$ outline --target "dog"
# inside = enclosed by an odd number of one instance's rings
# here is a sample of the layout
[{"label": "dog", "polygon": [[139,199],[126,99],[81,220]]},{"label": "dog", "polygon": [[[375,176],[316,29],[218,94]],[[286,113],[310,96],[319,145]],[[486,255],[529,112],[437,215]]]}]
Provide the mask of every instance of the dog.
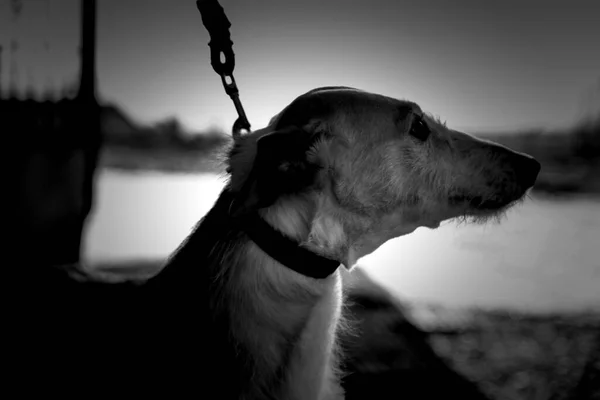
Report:
[{"label": "dog", "polygon": [[[388,240],[411,233],[419,227],[437,228],[442,221],[456,218],[479,223],[496,218],[521,199],[533,185],[541,165],[531,157],[451,129],[422,110],[417,104],[347,87],[323,87],[301,95],[270,121],[269,126],[240,137],[229,150],[227,170],[230,179],[213,208],[173,256],[165,269],[151,284],[179,285],[181,275],[194,269],[205,271],[208,284],[210,350],[211,380],[224,398],[249,399],[341,399],[338,334],[344,325],[341,313],[343,298],[338,266],[351,269],[361,257],[371,253]],[[217,385],[219,378],[232,373],[236,381]]]}]

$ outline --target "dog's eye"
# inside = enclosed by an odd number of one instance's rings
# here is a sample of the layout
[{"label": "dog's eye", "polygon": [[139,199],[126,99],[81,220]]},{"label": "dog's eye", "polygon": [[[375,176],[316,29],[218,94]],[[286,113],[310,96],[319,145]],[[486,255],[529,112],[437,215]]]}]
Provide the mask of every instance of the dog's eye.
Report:
[{"label": "dog's eye", "polygon": [[425,141],[428,137],[430,133],[430,131],[428,127],[425,123],[421,118],[416,118],[412,125],[410,130],[410,134],[416,138],[422,141]]}]

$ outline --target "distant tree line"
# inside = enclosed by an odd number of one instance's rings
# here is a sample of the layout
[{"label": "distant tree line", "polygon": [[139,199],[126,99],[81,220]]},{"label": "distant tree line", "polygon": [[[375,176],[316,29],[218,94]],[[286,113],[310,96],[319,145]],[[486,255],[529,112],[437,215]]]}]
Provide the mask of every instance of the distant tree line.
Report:
[{"label": "distant tree line", "polygon": [[595,114],[585,119],[577,125],[574,128],[571,133],[573,137],[573,149],[574,155],[587,161],[600,161],[600,110]]},{"label": "distant tree line", "polygon": [[125,135],[121,135],[115,134],[105,138],[105,146],[115,145],[148,150],[157,150],[161,149],[166,150],[201,152],[209,152],[226,144],[230,140],[227,134],[221,129],[215,127],[199,132],[191,132],[185,129],[176,117],[171,117],[154,124],[148,127],[141,127],[137,129],[132,133]]}]

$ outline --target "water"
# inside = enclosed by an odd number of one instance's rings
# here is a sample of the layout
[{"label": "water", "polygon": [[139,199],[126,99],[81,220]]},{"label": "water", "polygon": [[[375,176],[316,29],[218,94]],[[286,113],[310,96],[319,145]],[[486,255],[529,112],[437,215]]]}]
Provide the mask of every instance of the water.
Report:
[{"label": "water", "polygon": [[[600,203],[592,200],[554,201],[535,198],[511,210],[501,224],[457,226],[450,222],[435,230],[421,228],[410,235],[393,240],[359,262],[377,280],[405,299],[444,304],[448,306],[510,307],[533,310],[549,310],[600,309]],[[97,181],[96,209],[88,228],[84,250],[87,260],[118,260],[136,258],[164,258],[176,248],[213,204],[224,184],[224,180],[214,175],[164,175],[156,173],[122,173],[108,170],[100,172]]]}]

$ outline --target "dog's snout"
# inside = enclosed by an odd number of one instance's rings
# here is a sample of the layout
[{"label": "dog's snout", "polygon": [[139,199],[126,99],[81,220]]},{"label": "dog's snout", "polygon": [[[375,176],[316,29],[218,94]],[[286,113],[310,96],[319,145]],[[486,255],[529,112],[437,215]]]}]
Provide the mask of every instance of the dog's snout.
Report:
[{"label": "dog's snout", "polygon": [[529,188],[533,186],[541,169],[540,163],[532,157],[527,155],[521,154],[516,154],[513,163],[515,170],[516,178],[518,182],[521,186]]}]

